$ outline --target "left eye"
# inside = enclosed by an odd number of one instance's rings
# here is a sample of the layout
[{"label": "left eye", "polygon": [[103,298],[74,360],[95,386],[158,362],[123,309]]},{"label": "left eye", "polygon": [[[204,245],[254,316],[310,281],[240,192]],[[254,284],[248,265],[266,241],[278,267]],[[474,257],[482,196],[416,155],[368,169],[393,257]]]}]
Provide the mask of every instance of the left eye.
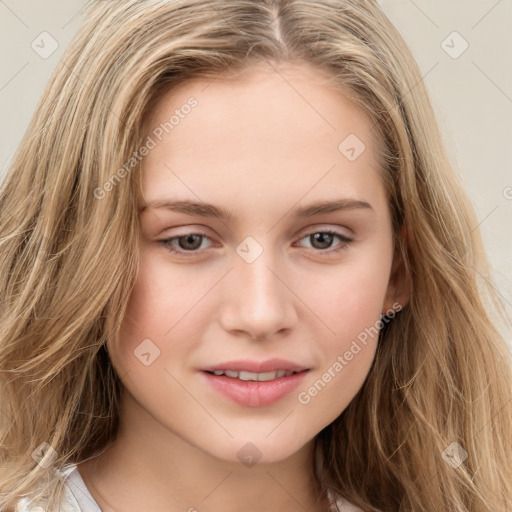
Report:
[{"label": "left eye", "polygon": [[[325,230],[312,232],[303,237],[301,240],[310,238],[313,244],[318,244],[319,246],[311,248],[319,250],[317,252],[331,253],[346,249],[352,240],[344,234],[331,230]],[[209,238],[203,233],[189,233],[187,234],[158,241],[170,252],[186,256],[191,256],[195,254],[202,244],[202,238]],[[341,240],[334,250],[329,248],[332,244],[335,236]],[[177,249],[173,242],[178,241],[179,248]]]},{"label": "left eye", "polygon": [[[341,233],[331,230],[325,230],[323,231],[319,231],[313,232],[307,235],[301,240],[310,238],[309,239],[313,240],[315,244],[319,244],[321,247],[313,247],[314,249],[318,249],[321,251],[331,253],[348,248],[349,243],[353,240]],[[328,247],[323,247],[326,245],[330,246],[332,241],[333,241],[334,237],[338,237],[342,242],[338,244],[334,250]]]}]

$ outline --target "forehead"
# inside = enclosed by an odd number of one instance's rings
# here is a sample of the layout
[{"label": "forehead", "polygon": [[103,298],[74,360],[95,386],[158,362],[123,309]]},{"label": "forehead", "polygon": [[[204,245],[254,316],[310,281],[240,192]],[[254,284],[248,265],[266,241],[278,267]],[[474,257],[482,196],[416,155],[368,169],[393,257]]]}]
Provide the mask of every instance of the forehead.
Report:
[{"label": "forehead", "polygon": [[326,76],[321,71],[306,65],[285,65],[280,67],[260,66],[250,68],[236,78],[200,79],[189,81],[167,92],[159,101],[150,114],[146,136],[153,139],[155,146],[142,161],[142,187],[146,201],[162,196],[162,192],[195,193],[199,197],[228,188],[239,196],[251,196],[251,200],[269,193],[269,189],[297,196],[315,188],[319,191],[341,186],[356,195],[375,186],[379,177],[372,124],[368,116],[344,94],[329,83]]}]

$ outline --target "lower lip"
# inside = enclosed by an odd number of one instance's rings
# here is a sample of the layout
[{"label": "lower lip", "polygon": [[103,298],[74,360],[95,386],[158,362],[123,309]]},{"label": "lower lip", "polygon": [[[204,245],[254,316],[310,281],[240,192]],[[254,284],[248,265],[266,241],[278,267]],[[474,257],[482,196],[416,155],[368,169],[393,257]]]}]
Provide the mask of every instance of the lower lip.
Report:
[{"label": "lower lip", "polygon": [[309,370],[305,370],[288,376],[278,378],[268,381],[244,381],[237,378],[233,378],[222,375],[218,376],[202,371],[208,382],[217,390],[240,405],[250,407],[259,407],[269,405],[276,402],[290,393],[297,388]]}]

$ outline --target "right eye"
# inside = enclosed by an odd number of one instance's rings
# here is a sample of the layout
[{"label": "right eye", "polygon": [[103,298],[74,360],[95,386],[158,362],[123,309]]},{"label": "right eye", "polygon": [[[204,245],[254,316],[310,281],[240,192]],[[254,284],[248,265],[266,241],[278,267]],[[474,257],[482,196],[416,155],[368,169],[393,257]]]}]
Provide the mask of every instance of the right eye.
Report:
[{"label": "right eye", "polygon": [[[196,232],[165,239],[158,241],[171,253],[176,253],[188,257],[193,255],[202,244],[200,239],[208,238],[206,234],[202,233],[194,233]],[[176,246],[172,244],[174,240],[178,241],[178,244],[182,246],[182,248],[176,250]]]}]

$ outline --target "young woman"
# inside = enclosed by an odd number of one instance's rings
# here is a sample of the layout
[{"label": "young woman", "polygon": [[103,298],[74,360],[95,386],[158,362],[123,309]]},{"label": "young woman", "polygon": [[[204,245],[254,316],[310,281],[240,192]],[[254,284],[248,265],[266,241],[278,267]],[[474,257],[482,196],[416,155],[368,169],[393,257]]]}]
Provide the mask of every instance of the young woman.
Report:
[{"label": "young woman", "polygon": [[512,509],[512,383],[507,348],[489,318],[493,296],[475,216],[446,156],[421,74],[402,38],[373,0],[121,1],[92,1],[86,21],[56,69],[0,191],[1,368],[0,509],[91,512],[330,511],[499,512]]}]

